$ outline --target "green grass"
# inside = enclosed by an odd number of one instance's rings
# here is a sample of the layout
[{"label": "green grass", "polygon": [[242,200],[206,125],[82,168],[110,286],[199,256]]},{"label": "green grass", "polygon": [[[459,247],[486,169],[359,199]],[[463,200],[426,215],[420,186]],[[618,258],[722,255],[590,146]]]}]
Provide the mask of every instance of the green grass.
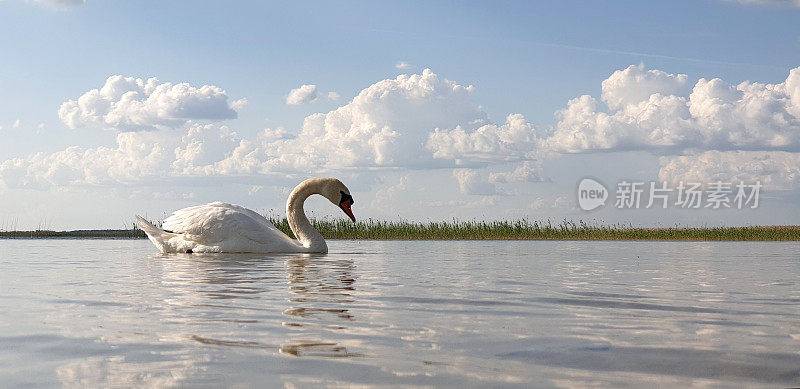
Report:
[{"label": "green grass", "polygon": [[[800,241],[800,227],[792,226],[719,227],[701,228],[676,227],[672,228],[646,228],[617,225],[592,225],[582,222],[563,221],[559,223],[521,220],[487,222],[483,221],[414,222],[402,221],[385,221],[369,219],[355,223],[345,219],[321,220],[312,220],[313,225],[327,239],[469,239],[473,240],[488,239],[574,240],[676,240],[755,241]],[[285,218],[270,218],[274,225],[289,235],[293,236]]]},{"label": "green grass", "polygon": [[[423,222],[367,220],[354,223],[344,219],[316,219],[311,222],[326,239],[470,239],[474,240],[487,239],[575,240],[663,240],[710,241],[800,241],[800,226],[700,227],[647,228],[619,225],[595,225],[582,222],[563,221],[559,223],[523,220],[499,221],[471,221]],[[0,237],[57,238],[146,238],[141,230],[135,228],[128,230],[118,230],[36,231],[0,231]],[[282,231],[293,237],[286,219],[270,217],[274,225]]]}]

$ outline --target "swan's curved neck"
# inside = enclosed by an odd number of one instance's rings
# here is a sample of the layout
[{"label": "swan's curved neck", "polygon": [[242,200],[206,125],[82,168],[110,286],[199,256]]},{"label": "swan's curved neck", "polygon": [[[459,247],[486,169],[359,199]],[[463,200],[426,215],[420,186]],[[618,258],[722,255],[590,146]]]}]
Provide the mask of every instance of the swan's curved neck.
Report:
[{"label": "swan's curved neck", "polygon": [[322,236],[310,223],[304,212],[303,205],[305,200],[310,196],[314,194],[319,194],[317,182],[313,180],[307,180],[296,187],[290,195],[287,202],[286,211],[288,221],[290,228],[301,244],[311,252],[327,252],[327,244]]}]

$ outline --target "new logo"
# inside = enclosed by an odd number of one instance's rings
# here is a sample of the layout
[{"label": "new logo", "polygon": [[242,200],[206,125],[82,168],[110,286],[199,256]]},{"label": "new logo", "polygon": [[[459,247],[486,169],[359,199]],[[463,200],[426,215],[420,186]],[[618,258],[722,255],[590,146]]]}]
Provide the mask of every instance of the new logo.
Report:
[{"label": "new logo", "polygon": [[604,205],[606,200],[608,197],[608,190],[599,182],[591,178],[583,178],[578,185],[578,204],[581,209],[587,211],[593,210]]}]

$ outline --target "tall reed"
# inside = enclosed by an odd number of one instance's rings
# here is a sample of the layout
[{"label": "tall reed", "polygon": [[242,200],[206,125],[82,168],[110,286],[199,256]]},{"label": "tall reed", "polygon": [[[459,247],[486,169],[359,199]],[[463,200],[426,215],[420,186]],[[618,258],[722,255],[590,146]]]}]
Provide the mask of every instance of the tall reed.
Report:
[{"label": "tall reed", "polygon": [[[417,222],[367,219],[354,223],[345,219],[311,219],[312,224],[326,239],[559,239],[582,240],[671,240],[762,241],[793,241],[800,240],[800,227],[790,226],[714,227],[693,227],[647,228],[621,224],[607,225],[590,224],[583,221],[564,220],[555,224],[551,221],[530,221],[526,219],[493,221],[464,220]],[[270,217],[270,221],[278,228],[292,237],[286,218]]]}]

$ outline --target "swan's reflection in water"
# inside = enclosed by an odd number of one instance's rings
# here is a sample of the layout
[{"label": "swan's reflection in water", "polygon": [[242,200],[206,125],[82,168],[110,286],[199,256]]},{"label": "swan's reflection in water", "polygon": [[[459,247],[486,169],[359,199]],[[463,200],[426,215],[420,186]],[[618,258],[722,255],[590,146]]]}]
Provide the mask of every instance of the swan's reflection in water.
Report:
[{"label": "swan's reflection in water", "polygon": [[243,325],[250,323],[264,332],[266,338],[275,335],[275,329],[270,324],[275,313],[279,312],[283,319],[280,324],[289,331],[287,338],[276,343],[249,339],[218,339],[208,334],[193,334],[188,337],[198,343],[222,347],[275,348],[282,354],[300,357],[308,356],[338,358],[360,356],[329,338],[338,336],[330,332],[344,331],[356,320],[349,307],[354,301],[356,278],[352,259],[334,259],[324,255],[306,254],[276,255],[271,256],[247,254],[187,255],[180,254],[162,258],[170,262],[169,275],[164,278],[181,286],[177,290],[187,290],[180,298],[170,301],[174,305],[204,308],[202,322],[225,322]]},{"label": "swan's reflection in water", "polygon": [[[274,336],[274,328],[263,326],[270,322],[269,318],[283,305],[276,301],[278,296],[287,296],[281,300],[291,304],[279,311],[284,318],[280,325],[289,330],[288,338],[276,345],[253,340],[219,339],[206,335],[192,334],[189,338],[195,342],[222,347],[275,348],[282,354],[300,357],[308,356],[337,358],[357,356],[361,354],[349,352],[346,347],[329,340],[332,331],[347,330],[347,324],[355,319],[348,306],[355,301],[353,295],[356,280],[353,261],[349,259],[333,259],[325,255],[305,254],[277,255],[227,254],[191,256],[178,254],[177,256],[164,257],[165,261],[181,259],[171,271],[170,279],[191,285],[190,292],[174,303],[212,309],[208,316],[200,320],[243,324],[250,323],[257,324],[270,336]],[[220,314],[224,307],[234,311],[238,315]],[[243,310],[246,317],[240,316]]]},{"label": "swan's reflection in water", "polygon": [[316,342],[312,340],[298,340],[293,343],[282,345],[279,351],[283,354],[299,357],[313,357],[342,358],[364,356],[361,354],[349,352],[346,347],[338,345],[335,343],[326,343]]},{"label": "swan's reflection in water", "polygon": [[[130,312],[122,313],[109,310],[107,316],[99,315],[94,323],[86,323],[91,328],[104,328],[103,347],[118,351],[106,351],[110,356],[87,356],[60,366],[57,370],[59,380],[66,386],[80,386],[84,384],[104,382],[113,386],[175,386],[203,376],[203,366],[214,363],[215,355],[242,350],[276,356],[324,358],[348,358],[362,355],[341,344],[346,335],[340,333],[356,320],[349,307],[354,301],[356,277],[353,261],[306,254],[278,255],[223,254],[211,255],[157,255],[147,261],[148,273],[137,276],[152,283],[149,289],[120,291],[127,295],[138,295],[137,309],[143,312],[135,324],[130,323]],[[142,355],[139,359],[117,356],[117,352]],[[154,351],[146,345],[161,344],[164,351]],[[139,329],[134,332],[129,331],[132,325]]]},{"label": "swan's reflection in water", "polygon": [[[346,330],[348,322],[356,320],[347,305],[355,301],[353,295],[356,279],[352,260],[339,259],[335,260],[322,257],[298,257],[285,260],[289,289],[292,295],[288,300],[293,305],[282,312],[289,319],[281,324],[286,327],[296,329],[299,333],[280,347],[280,353],[297,357],[310,356],[337,358],[359,356],[360,354],[350,352],[347,348],[334,342],[318,340],[323,336],[320,332]],[[316,332],[314,337],[308,338],[309,332]]]}]

